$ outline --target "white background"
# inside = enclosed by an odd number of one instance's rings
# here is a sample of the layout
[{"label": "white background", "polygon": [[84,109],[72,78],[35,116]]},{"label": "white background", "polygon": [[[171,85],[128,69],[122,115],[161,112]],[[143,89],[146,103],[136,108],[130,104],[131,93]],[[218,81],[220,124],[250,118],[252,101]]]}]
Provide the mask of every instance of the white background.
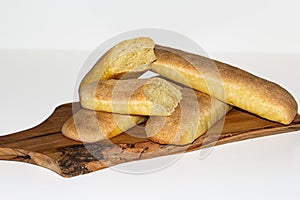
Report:
[{"label": "white background", "polygon": [[[299,24],[300,14],[300,2],[296,0],[240,1],[236,0],[222,1],[155,1],[98,1],[94,0],[82,1],[77,0],[21,1],[9,0],[11,1],[0,1],[0,87],[1,95],[0,134],[3,135],[26,129],[38,124],[49,116],[57,105],[72,101],[78,74],[84,61],[92,50],[111,37],[120,33],[140,28],[162,28],[172,30],[188,36],[204,48],[210,57],[235,65],[278,83],[291,92],[299,104],[300,100],[299,68],[300,62],[300,28]],[[143,199],[163,198],[178,199],[187,198],[220,199],[299,199],[300,161],[300,131],[229,144],[217,147],[204,159],[199,159],[200,151],[186,154],[173,165],[156,173],[137,175],[122,173],[109,169],[70,179],[65,179],[48,170],[28,164],[4,161],[0,161],[0,199],[51,199],[66,198],[75,199],[102,198]],[[151,161],[141,161],[149,164]]]},{"label": "white background", "polygon": [[78,49],[89,50],[93,49],[110,37],[119,33],[139,28],[163,28],[179,32],[192,38],[208,51],[253,52],[270,52],[299,53],[300,51],[299,0],[255,0],[249,1],[231,0],[223,1],[215,0],[205,1],[197,0],[173,1],[169,0],[165,1],[157,0],[146,1],[136,0],[116,1],[94,0],[51,0],[47,1],[35,0],[11,0],[0,2],[0,31],[1,35],[0,40],[1,48],[26,49]]}]

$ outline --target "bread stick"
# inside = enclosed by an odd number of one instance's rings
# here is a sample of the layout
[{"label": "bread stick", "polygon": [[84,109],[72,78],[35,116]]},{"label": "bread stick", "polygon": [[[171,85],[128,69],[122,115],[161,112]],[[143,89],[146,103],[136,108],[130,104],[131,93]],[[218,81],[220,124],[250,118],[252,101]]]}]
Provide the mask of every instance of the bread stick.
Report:
[{"label": "bread stick", "polygon": [[67,137],[74,140],[88,143],[101,141],[102,140],[111,138],[120,134],[134,126],[145,121],[146,121],[147,117],[143,116],[125,115],[116,114],[105,112],[101,112],[84,109],[81,109],[71,117],[65,122],[62,128],[62,133]]},{"label": "bread stick", "polygon": [[123,114],[144,115],[151,116],[155,115],[160,116],[169,116],[174,110],[181,98],[181,93],[179,89],[164,79],[158,78],[151,78],[149,79],[139,79],[117,80],[111,79],[98,82],[94,82],[85,86],[80,93],[80,101],[82,106],[87,109]]},{"label": "bread stick", "polygon": [[[290,93],[277,84],[251,74],[243,70],[221,62],[197,55],[171,48],[156,45],[155,49],[155,53],[157,60],[151,65],[150,69],[164,77],[183,84],[212,96],[231,105],[235,106],[257,115],[266,119],[288,125],[293,121],[296,115],[298,107],[296,101]],[[217,71],[212,72],[214,67]]]},{"label": "bread stick", "polygon": [[88,73],[84,77],[80,84],[79,90],[89,83],[101,80],[128,78],[137,78],[151,67],[149,65],[155,60],[154,49],[155,44],[150,38],[144,37],[140,37],[122,41],[113,47],[101,57]]},{"label": "bread stick", "polygon": [[182,90],[183,96],[179,104],[179,105],[171,115],[167,117],[155,116],[151,116],[147,121],[145,129],[148,137],[153,141],[157,142],[161,144],[167,144],[184,145],[192,143],[196,139],[203,134],[213,125],[227,113],[232,107],[224,103],[201,92],[189,88],[185,88]]}]

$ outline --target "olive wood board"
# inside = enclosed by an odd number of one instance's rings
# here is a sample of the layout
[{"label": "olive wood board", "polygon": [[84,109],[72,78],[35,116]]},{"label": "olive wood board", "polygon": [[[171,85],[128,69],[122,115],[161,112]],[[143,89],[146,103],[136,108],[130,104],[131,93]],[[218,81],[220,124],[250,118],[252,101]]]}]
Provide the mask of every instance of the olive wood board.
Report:
[{"label": "olive wood board", "polygon": [[137,126],[109,140],[105,140],[97,143],[85,144],[67,138],[62,135],[61,130],[63,124],[72,114],[80,109],[80,104],[77,102],[60,105],[56,108],[51,116],[39,125],[27,130],[0,137],[0,160],[18,161],[38,165],[49,169],[64,177],[72,177],[92,172],[122,163],[133,161],[186,152],[193,151],[217,145],[270,135],[300,130],[300,115],[288,126],[266,120],[236,108],[229,112],[225,117],[225,122],[221,120],[212,127],[208,133],[203,135],[189,145],[182,146],[158,144],[146,139],[143,125]]}]

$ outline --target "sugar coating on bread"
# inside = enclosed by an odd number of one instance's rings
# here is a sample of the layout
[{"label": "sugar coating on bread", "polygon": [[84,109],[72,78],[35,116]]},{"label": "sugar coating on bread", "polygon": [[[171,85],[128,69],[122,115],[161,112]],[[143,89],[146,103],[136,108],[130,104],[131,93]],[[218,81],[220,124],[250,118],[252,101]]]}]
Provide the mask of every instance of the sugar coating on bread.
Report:
[{"label": "sugar coating on bread", "polygon": [[101,80],[115,79],[136,78],[149,69],[149,65],[155,60],[154,48],[155,44],[150,38],[144,37],[140,37],[122,41],[113,47],[101,57],[89,72],[85,76],[81,82],[80,89],[89,83]]},{"label": "sugar coating on bread", "polygon": [[183,96],[179,104],[179,105],[171,115],[166,117],[156,116],[150,117],[147,122],[145,129],[148,137],[153,141],[157,142],[161,144],[167,144],[184,145],[192,143],[196,139],[203,134],[213,125],[229,111],[232,107],[205,94],[201,92],[189,88],[185,88],[182,90]]},{"label": "sugar coating on bread", "polygon": [[174,110],[181,98],[181,93],[179,89],[164,79],[158,78],[151,78],[149,79],[139,79],[117,80],[113,79],[100,81],[101,82],[94,82],[87,85],[80,91],[80,99],[81,105],[85,108],[93,110],[125,114],[144,115],[151,116],[155,115],[162,116],[169,116]]},{"label": "sugar coating on bread", "polygon": [[212,96],[220,100],[267,119],[285,124],[290,124],[294,119],[297,112],[298,106],[295,100],[291,94],[279,85],[256,76],[245,71],[227,64],[204,57],[185,52],[167,47],[157,46],[155,48],[155,52],[157,60],[151,65],[151,70],[169,79],[183,84]]},{"label": "sugar coating on bread", "polygon": [[120,134],[124,132],[134,126],[145,121],[148,118],[141,116],[127,115],[123,115],[104,112],[99,112],[85,109],[81,109],[71,117],[65,122],[62,128],[62,133],[67,137],[74,140],[88,143],[101,141],[102,140],[111,138]]}]

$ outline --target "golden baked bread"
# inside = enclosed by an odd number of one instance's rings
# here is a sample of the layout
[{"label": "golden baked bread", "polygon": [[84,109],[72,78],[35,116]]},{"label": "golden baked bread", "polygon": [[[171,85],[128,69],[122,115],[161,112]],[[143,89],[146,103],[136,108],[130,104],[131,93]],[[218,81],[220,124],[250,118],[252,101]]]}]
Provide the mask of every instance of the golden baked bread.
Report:
[{"label": "golden baked bread", "polygon": [[183,96],[179,104],[179,105],[171,115],[166,117],[156,116],[150,117],[147,122],[145,129],[148,137],[153,141],[157,142],[161,144],[167,144],[184,145],[192,143],[196,139],[203,134],[213,125],[227,113],[232,107],[224,103],[201,92],[188,88],[182,89]]},{"label": "golden baked bread", "polygon": [[149,69],[149,65],[155,60],[154,49],[155,44],[150,38],[144,37],[140,37],[123,41],[119,43],[113,47],[101,57],[89,72],[84,77],[80,84],[79,90],[89,83],[101,80],[115,79],[128,78],[136,78]]},{"label": "golden baked bread", "polygon": [[[149,64],[155,60],[154,49],[155,45],[151,38],[144,37],[140,37],[122,41],[113,47],[101,57],[89,72],[85,76],[81,82],[79,88],[80,93],[81,89],[93,82],[96,85],[98,81],[112,79],[112,78],[117,79],[136,78],[146,71],[150,68]],[[133,116],[93,111],[85,109],[82,109],[66,121],[62,129],[63,134],[68,137],[75,140],[85,142],[94,142],[113,137],[123,132],[137,124],[146,120],[146,117],[142,116]],[[85,100],[84,102],[81,104],[85,104]]]},{"label": "golden baked bread", "polygon": [[181,93],[179,89],[164,79],[158,78],[152,78],[148,79],[137,79],[117,80],[113,79],[90,83],[81,89],[80,94],[80,99],[81,105],[85,108],[93,110],[110,112],[123,114],[144,115],[151,116],[155,115],[160,116],[169,116],[174,110],[181,98]]},{"label": "golden baked bread", "polygon": [[155,48],[155,54],[157,59],[151,66],[151,70],[169,79],[183,84],[210,95],[220,100],[255,114],[261,117],[284,124],[290,124],[294,119],[296,115],[298,107],[296,102],[292,95],[279,85],[251,74],[245,71],[221,62],[168,47],[157,46]]},{"label": "golden baked bread", "polygon": [[143,116],[135,116],[116,114],[111,113],[94,111],[85,109],[81,109],[71,117],[65,122],[62,128],[62,133],[67,137],[74,140],[88,143],[102,141],[100,140],[108,139],[120,134],[134,126],[145,121],[146,121],[147,117]]}]

